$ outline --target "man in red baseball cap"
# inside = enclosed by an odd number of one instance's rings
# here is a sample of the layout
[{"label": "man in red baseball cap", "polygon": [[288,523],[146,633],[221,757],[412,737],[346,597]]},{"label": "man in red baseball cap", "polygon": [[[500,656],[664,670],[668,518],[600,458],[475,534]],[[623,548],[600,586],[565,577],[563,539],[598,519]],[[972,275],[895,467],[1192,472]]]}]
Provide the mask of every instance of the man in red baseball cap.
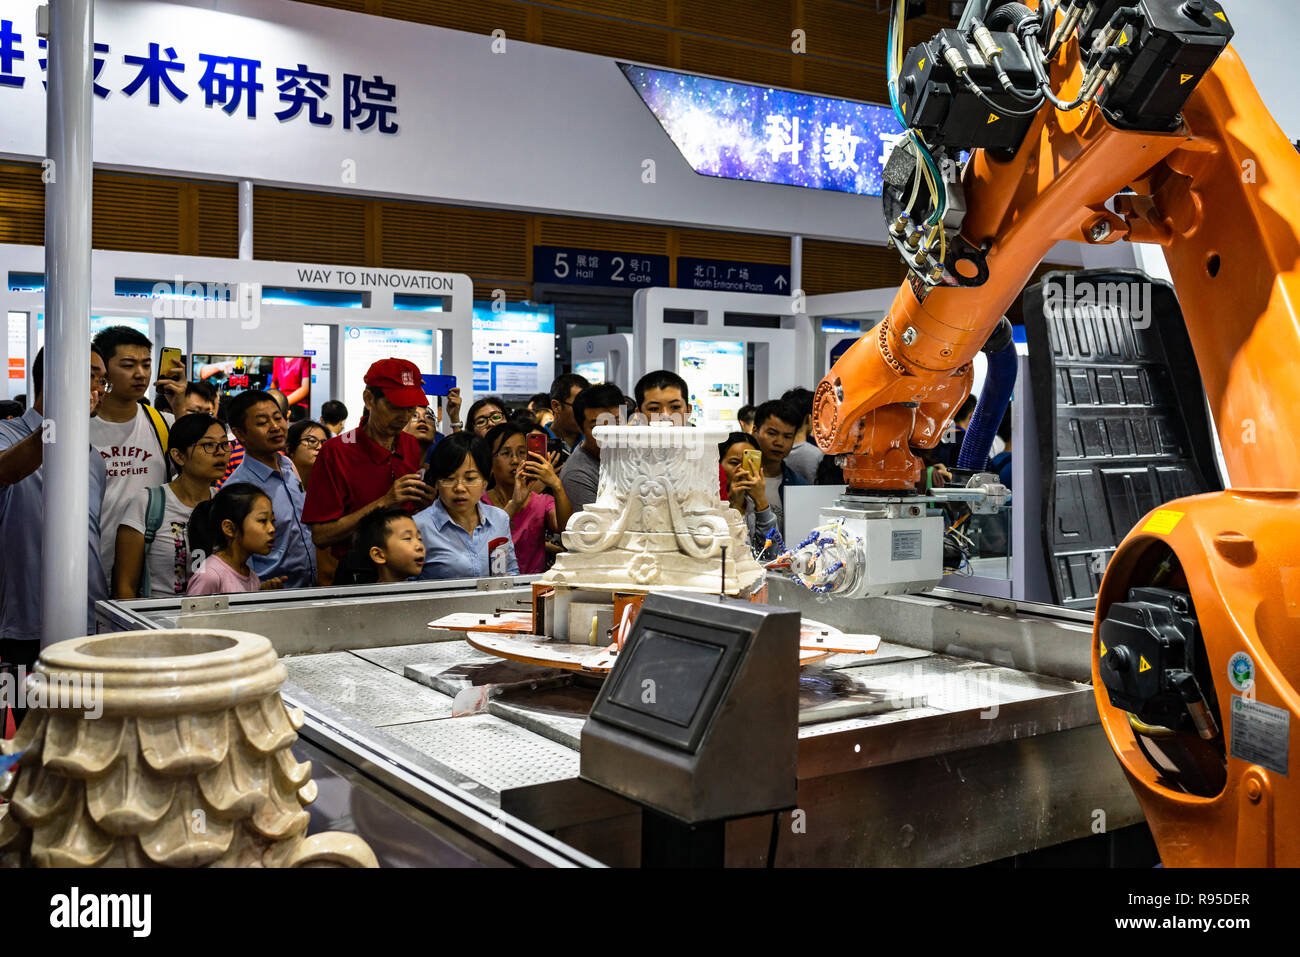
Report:
[{"label": "man in red baseball cap", "polygon": [[301,520],[311,525],[313,541],[320,548],[330,548],[336,557],[342,558],[358,525],[367,514],[378,509],[400,507],[412,514],[432,504],[437,492],[421,480],[421,450],[415,437],[403,431],[416,407],[428,407],[418,366],[401,358],[387,358],[373,363],[363,378],[367,388],[361,393],[366,411],[358,428],[327,440],[321,448],[312,473]]}]

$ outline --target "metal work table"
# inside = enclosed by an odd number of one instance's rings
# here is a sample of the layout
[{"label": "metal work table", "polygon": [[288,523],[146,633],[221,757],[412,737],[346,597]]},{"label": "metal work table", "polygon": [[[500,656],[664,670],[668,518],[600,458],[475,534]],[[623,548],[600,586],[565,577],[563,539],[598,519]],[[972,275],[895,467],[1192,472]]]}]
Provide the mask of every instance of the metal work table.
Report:
[{"label": "metal work table", "polygon": [[[970,865],[1008,857],[1093,834],[1100,818],[1110,830],[1141,821],[1141,813],[1101,731],[1088,678],[1091,620],[1079,612],[971,598],[942,590],[923,596],[824,601],[784,581],[772,581],[771,600],[848,631],[868,630],[886,637],[876,655],[836,655],[806,670],[801,680],[798,814],[782,814],[776,865]],[[466,831],[486,862],[634,865],[640,858],[640,811],[634,804],[578,779],[580,732],[594,695],[594,680],[498,660],[475,650],[456,633],[428,631],[425,623],[451,611],[491,611],[528,601],[530,579],[519,578],[105,603],[99,609],[101,630],[184,627],[247,630],[268,636],[289,671],[283,697],[307,712],[303,741],[397,803]],[[766,863],[771,816],[729,822],[727,830],[727,863],[756,866]],[[509,685],[475,714],[451,717],[456,693],[486,684]],[[406,852],[387,863],[419,860]]]}]

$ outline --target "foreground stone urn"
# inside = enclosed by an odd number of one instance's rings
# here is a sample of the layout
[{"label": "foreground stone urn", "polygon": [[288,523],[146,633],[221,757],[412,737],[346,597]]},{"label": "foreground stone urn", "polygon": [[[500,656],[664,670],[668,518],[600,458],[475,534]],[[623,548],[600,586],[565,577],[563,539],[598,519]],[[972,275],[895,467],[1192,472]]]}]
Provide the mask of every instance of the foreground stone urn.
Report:
[{"label": "foreground stone urn", "polygon": [[597,426],[593,432],[601,447],[599,484],[596,500],[570,518],[562,538],[567,549],[541,581],[575,587],[655,590],[665,588],[718,593],[723,583],[722,549],[726,547],[725,590],[728,595],[749,595],[764,584],[765,572],[752,557],[743,516],[720,499],[717,445],[730,433],[718,426],[687,427],[654,424],[638,426]]},{"label": "foreground stone urn", "polygon": [[299,763],[290,751],[304,716],[286,707],[278,693],[286,675],[268,639],[246,632],[182,631],[130,632],[77,638],[44,648],[27,685],[27,701],[45,705],[29,712],[13,740],[0,742],[0,754],[24,753],[16,768],[0,782],[0,794],[10,802],[0,806],[0,865],[52,867],[291,867],[314,866],[378,867],[373,852],[361,838],[335,831],[306,837],[309,816],[304,807],[317,797],[309,763]]}]

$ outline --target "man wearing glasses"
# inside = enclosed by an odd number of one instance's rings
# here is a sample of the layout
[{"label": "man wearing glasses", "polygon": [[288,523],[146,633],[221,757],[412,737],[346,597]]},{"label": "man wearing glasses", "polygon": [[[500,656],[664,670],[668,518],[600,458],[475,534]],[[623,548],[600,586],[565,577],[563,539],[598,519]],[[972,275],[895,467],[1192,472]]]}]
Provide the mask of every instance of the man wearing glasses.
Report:
[{"label": "man wearing glasses", "polygon": [[[46,435],[43,426],[43,348],[31,366],[36,399],[21,418],[0,422],[0,660],[7,664],[32,666],[39,652],[41,632],[42,561],[44,516],[43,479],[43,454]],[[100,516],[106,485],[105,461],[92,447],[89,459],[90,506],[88,518],[89,532],[87,633],[95,633],[94,602],[107,599],[107,581],[100,557]],[[107,388],[107,371],[102,356],[92,349],[89,382],[89,414],[94,412]]]},{"label": "man wearing glasses", "polygon": [[312,536],[317,547],[330,548],[338,559],[345,557],[351,538],[365,515],[379,508],[401,508],[411,514],[429,506],[436,492],[421,480],[421,451],[415,437],[404,431],[415,409],[429,406],[417,365],[397,357],[375,361],[365,375],[366,388],[362,395],[366,411],[359,427],[325,442],[317,458],[302,514],[302,521],[312,526]]},{"label": "man wearing glasses", "polygon": [[251,555],[248,563],[263,583],[282,577],[285,588],[313,587],[318,580],[314,545],[311,532],[302,519],[307,495],[290,459],[284,453],[288,428],[280,403],[269,392],[248,389],[231,399],[228,410],[229,426],[246,451],[242,463],[226,478],[227,483],[248,482],[263,490],[271,501],[275,522],[275,536],[269,556]]},{"label": "man wearing glasses", "polygon": [[579,393],[591,384],[582,376],[571,372],[558,377],[553,381],[550,392],[550,405],[553,417],[546,429],[551,436],[559,441],[560,450],[567,457],[584,437],[582,427],[575,417],[573,403]]}]

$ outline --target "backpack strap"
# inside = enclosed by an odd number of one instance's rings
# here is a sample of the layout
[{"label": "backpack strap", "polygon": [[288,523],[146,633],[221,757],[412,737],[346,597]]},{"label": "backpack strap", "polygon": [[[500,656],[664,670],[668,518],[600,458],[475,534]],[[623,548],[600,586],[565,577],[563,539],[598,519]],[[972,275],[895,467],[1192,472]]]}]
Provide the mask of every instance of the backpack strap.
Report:
[{"label": "backpack strap", "polygon": [[170,478],[172,464],[167,453],[169,437],[169,429],[165,420],[160,412],[152,406],[144,406],[158,441],[161,455],[165,465],[165,474]]},{"label": "backpack strap", "polygon": [[147,489],[147,497],[144,536],[144,545],[145,551],[139,592],[141,597],[151,597],[151,584],[148,563],[148,552],[161,526],[165,509],[165,486],[157,486]]}]

